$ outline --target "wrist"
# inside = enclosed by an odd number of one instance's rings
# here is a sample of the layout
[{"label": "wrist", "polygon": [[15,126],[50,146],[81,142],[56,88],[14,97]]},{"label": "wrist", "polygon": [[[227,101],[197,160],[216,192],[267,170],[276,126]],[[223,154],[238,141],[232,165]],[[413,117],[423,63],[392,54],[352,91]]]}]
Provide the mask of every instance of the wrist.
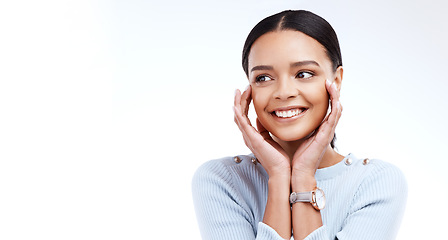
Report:
[{"label": "wrist", "polygon": [[313,175],[304,175],[296,176],[298,175],[293,175],[291,179],[291,190],[294,192],[301,192],[310,191],[314,189],[317,185],[317,183]]},{"label": "wrist", "polygon": [[278,189],[288,189],[288,191],[289,191],[291,180],[291,176],[289,175],[272,175],[274,176],[269,176],[268,182],[268,186],[269,188]]},{"label": "wrist", "polygon": [[266,169],[267,174],[268,172],[269,179],[284,180],[286,179],[289,180],[291,179],[291,169],[289,168],[284,167],[284,168],[269,169]]},{"label": "wrist", "polygon": [[288,177],[281,175],[282,176],[269,177],[268,184],[268,202],[278,204],[284,204],[289,205],[290,185],[290,177]]}]

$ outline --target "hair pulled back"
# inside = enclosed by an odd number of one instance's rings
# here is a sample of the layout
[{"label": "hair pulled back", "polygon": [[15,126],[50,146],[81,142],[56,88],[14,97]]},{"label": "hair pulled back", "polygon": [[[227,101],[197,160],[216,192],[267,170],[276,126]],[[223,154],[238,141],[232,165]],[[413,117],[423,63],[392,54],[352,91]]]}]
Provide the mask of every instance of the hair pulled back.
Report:
[{"label": "hair pulled back", "polygon": [[[248,59],[252,45],[258,38],[267,33],[270,32],[285,30],[293,30],[301,32],[309,36],[319,42],[325,49],[327,55],[332,63],[333,71],[336,71],[337,67],[342,66],[342,58],[338,38],[332,26],[323,18],[311,12],[304,10],[287,10],[268,17],[259,22],[250,32],[244,44],[242,55],[242,65],[247,77],[249,75],[248,68]],[[335,146],[336,136],[335,134],[330,144],[333,149]]]},{"label": "hair pulled back", "polygon": [[323,18],[311,12],[304,10],[287,10],[268,17],[259,22],[250,32],[245,42],[242,54],[242,66],[247,76],[248,74],[248,59],[251,47],[256,40],[261,36],[269,32],[285,30],[293,30],[301,32],[311,37],[319,42],[325,48],[327,55],[332,63],[334,72],[339,66],[342,66],[342,60],[341,53],[337,36],[331,25]]}]

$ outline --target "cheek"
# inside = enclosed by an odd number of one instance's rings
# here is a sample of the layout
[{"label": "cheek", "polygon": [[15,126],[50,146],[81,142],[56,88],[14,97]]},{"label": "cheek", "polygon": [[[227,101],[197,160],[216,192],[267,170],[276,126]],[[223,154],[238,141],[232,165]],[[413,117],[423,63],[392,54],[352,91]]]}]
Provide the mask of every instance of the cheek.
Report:
[{"label": "cheek", "polygon": [[254,107],[258,115],[259,113],[260,112],[264,110],[264,109],[267,105],[267,99],[263,98],[263,94],[259,91],[255,90],[255,92],[253,89],[252,95],[252,99]]},{"label": "cheek", "polygon": [[309,88],[307,92],[303,92],[305,98],[312,105],[316,112],[318,112],[319,117],[319,119],[322,114],[322,118],[325,117],[329,104],[329,97],[328,92],[327,92],[325,87],[323,87],[317,86],[313,88]]},{"label": "cheek", "polygon": [[323,120],[327,112],[329,105],[329,96],[326,90],[326,89],[316,92],[313,96],[314,98],[313,100],[314,104],[313,104],[319,112]]},{"label": "cheek", "polygon": [[268,95],[266,92],[260,91],[253,91],[252,94],[252,101],[257,117],[264,127],[270,132],[270,128],[267,120],[268,114],[266,111],[266,107],[268,106],[269,100]]},{"label": "cheek", "polygon": [[328,91],[327,93],[326,89],[321,89],[314,94],[315,98],[315,102],[319,103],[320,104],[328,105],[329,98]]}]

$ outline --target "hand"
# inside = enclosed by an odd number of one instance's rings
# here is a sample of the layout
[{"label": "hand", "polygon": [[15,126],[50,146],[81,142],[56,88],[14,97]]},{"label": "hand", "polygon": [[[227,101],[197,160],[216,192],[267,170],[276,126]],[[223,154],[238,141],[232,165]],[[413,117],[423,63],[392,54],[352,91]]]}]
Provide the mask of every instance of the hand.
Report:
[{"label": "hand", "polygon": [[252,126],[248,117],[249,105],[251,101],[251,86],[249,85],[246,91],[245,90],[241,96],[240,90],[236,90],[234,104],[234,119],[239,128],[242,133],[246,146],[251,150],[265,169],[270,177],[274,175],[284,175],[289,177],[291,173],[290,161],[286,153],[279,144],[274,141],[267,130],[263,126],[257,118],[257,125],[258,131]]},{"label": "hand", "polygon": [[330,95],[331,103],[331,112],[324,120],[320,126],[315,132],[314,134],[301,144],[293,156],[292,165],[292,175],[302,175],[305,177],[314,177],[315,172],[319,165],[334,135],[335,129],[341,115],[342,107],[339,101],[339,96],[340,94],[334,82],[332,83],[328,80],[326,80],[325,86]]}]

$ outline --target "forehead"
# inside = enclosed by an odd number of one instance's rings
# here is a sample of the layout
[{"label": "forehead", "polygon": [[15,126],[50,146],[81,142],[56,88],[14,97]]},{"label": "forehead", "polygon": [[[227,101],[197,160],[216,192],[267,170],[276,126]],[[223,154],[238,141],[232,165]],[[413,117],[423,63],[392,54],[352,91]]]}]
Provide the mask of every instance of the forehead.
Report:
[{"label": "forehead", "polygon": [[289,65],[289,63],[307,60],[313,60],[319,63],[319,65],[323,66],[330,63],[330,62],[326,54],[325,48],[316,40],[301,32],[289,30],[270,32],[263,35],[255,41],[251,48],[248,60],[249,67],[259,65],[280,65],[284,63]]}]

